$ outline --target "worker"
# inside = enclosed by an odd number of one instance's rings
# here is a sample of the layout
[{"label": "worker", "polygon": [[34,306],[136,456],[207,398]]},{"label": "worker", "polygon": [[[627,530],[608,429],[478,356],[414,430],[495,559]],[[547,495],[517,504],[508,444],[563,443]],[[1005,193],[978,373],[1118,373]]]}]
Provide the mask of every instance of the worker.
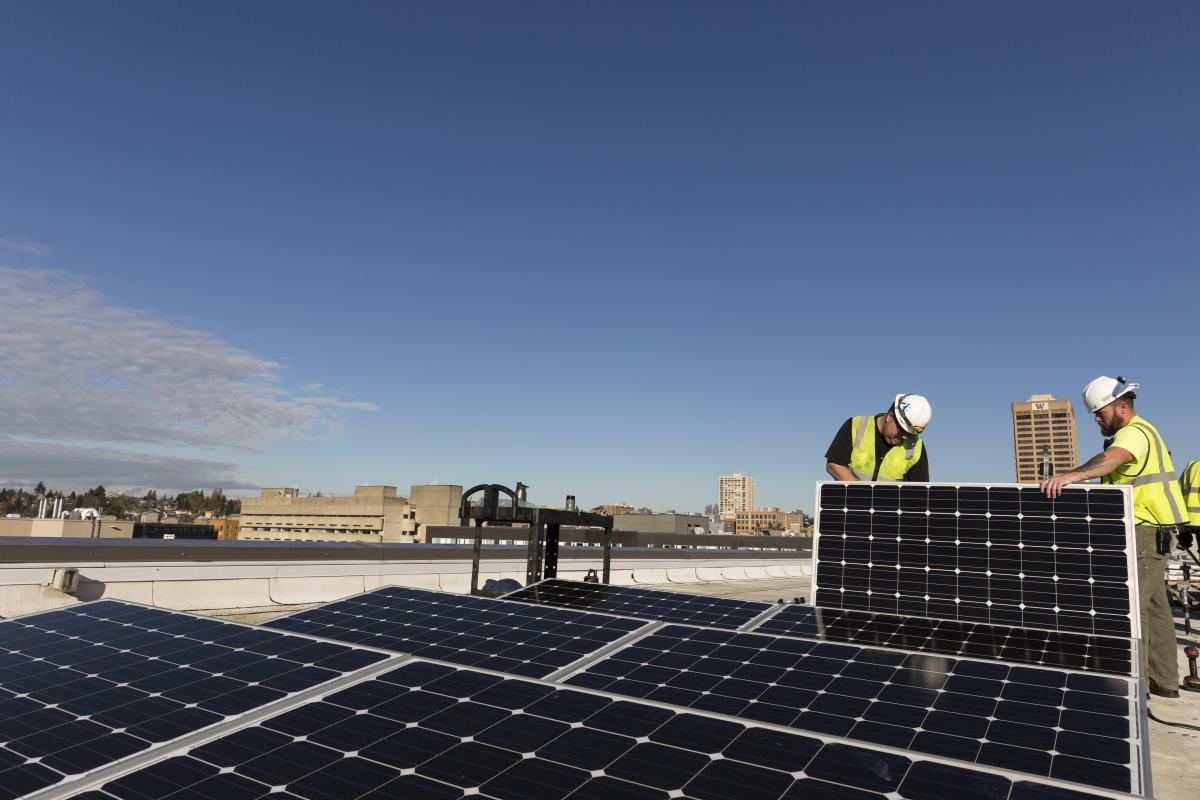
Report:
[{"label": "worker", "polygon": [[1187,519],[1186,526],[1179,531],[1178,542],[1180,550],[1189,550],[1194,542],[1194,535],[1200,532],[1200,461],[1191,461],[1186,466],[1180,480],[1180,487],[1186,506],[1186,512]]},{"label": "worker", "polygon": [[1125,381],[1122,377],[1101,376],[1087,384],[1083,391],[1084,406],[1094,417],[1106,441],[1103,451],[1075,469],[1043,480],[1039,486],[1050,499],[1058,497],[1064,486],[1098,477],[1106,484],[1131,486],[1138,576],[1139,608],[1143,641],[1142,664],[1151,695],[1177,699],[1179,687],[1174,623],[1166,588],[1166,564],[1176,529],[1185,522],[1185,506],[1167,447],[1155,427],[1137,414],[1134,405],[1139,384]]},{"label": "worker", "polygon": [[847,420],[838,431],[826,453],[827,471],[834,479],[841,481],[929,481],[928,454],[919,436],[928,425],[932,415],[931,405],[924,396],[913,394],[898,394],[886,412],[870,416],[856,416]]}]

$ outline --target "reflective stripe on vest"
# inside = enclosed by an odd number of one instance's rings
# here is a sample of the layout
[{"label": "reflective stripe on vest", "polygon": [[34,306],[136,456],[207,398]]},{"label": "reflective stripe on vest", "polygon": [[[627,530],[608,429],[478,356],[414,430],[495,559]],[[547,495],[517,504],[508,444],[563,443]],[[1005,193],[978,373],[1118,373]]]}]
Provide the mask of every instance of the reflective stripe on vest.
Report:
[{"label": "reflective stripe on vest", "polygon": [[900,481],[920,458],[922,451],[922,444],[917,436],[906,438],[906,447],[891,447],[879,464],[879,474],[876,478],[875,471],[877,461],[875,448],[877,439],[874,428],[875,417],[871,415],[852,418],[853,439],[849,468],[859,480]]},{"label": "reflective stripe on vest", "polygon": [[1185,500],[1188,516],[1188,524],[1193,527],[1200,527],[1200,461],[1192,461],[1187,466],[1180,481],[1180,488]]},{"label": "reflective stripe on vest", "polygon": [[[864,481],[871,481],[874,477],[874,470],[865,473],[855,468],[854,464],[855,460],[854,455],[859,452],[869,423],[874,421],[874,417],[870,416],[862,416],[856,428],[852,446],[851,463],[850,468],[858,479]],[[874,459],[874,448],[872,443],[871,450],[871,460],[872,466]]]},{"label": "reflective stripe on vest", "polygon": [[1143,432],[1152,446],[1148,451],[1146,461],[1138,475],[1122,474],[1123,465],[1102,478],[1102,482],[1110,484],[1128,484],[1133,486],[1135,514],[1139,505],[1153,519],[1140,521],[1159,526],[1171,526],[1185,523],[1186,518],[1183,513],[1182,495],[1177,495],[1179,491],[1169,453],[1156,429],[1146,421],[1136,417],[1129,425]]}]

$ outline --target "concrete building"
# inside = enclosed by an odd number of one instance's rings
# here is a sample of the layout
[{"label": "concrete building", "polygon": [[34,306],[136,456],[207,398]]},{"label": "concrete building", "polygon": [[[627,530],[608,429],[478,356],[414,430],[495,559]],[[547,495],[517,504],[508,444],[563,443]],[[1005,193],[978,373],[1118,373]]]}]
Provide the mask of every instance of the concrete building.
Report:
[{"label": "concrete building", "polygon": [[464,487],[457,485],[437,484],[435,485],[415,485],[410,487],[411,518],[415,525],[415,540],[424,542],[426,526],[459,525],[459,509]]},{"label": "concrete building", "polygon": [[113,518],[85,520],[69,519],[6,518],[0,520],[0,537],[9,537],[106,538],[132,538],[135,523],[131,521],[120,521]]},{"label": "concrete building", "polygon": [[777,509],[761,509],[759,510],[735,512],[734,519],[735,523],[734,532],[740,534],[754,533],[765,530],[796,533],[804,532],[804,514],[784,512]]},{"label": "concrete building", "polygon": [[719,512],[723,518],[740,511],[752,511],[755,507],[755,499],[754,478],[740,473],[719,477]]},{"label": "concrete building", "polygon": [[302,496],[294,488],[263,488],[258,498],[243,499],[238,535],[241,540],[365,541],[391,541],[424,542],[424,529],[430,525],[452,525],[458,523],[458,509],[463,487],[455,485],[411,486],[411,499],[398,495],[394,485],[356,486],[353,496]]},{"label": "concrete building", "polygon": [[635,507],[622,503],[603,505],[591,508],[589,512],[612,516],[635,513]]},{"label": "concrete building", "polygon": [[195,520],[196,524],[207,525],[214,528],[218,534],[217,538],[221,540],[237,540],[240,521],[240,516],[222,517],[214,516],[207,514],[204,516]]},{"label": "concrete building", "polygon": [[1072,403],[1068,400],[1059,400],[1048,394],[1035,394],[1027,400],[1011,403],[1015,476],[1018,483],[1037,482],[1044,449],[1049,448],[1050,459],[1056,473],[1067,472],[1078,464],[1078,451],[1075,418]]},{"label": "concrete building", "polygon": [[702,515],[670,513],[639,514],[635,513],[623,513],[614,515],[614,531],[633,531],[647,533],[665,533],[688,534],[709,532],[709,519]]}]

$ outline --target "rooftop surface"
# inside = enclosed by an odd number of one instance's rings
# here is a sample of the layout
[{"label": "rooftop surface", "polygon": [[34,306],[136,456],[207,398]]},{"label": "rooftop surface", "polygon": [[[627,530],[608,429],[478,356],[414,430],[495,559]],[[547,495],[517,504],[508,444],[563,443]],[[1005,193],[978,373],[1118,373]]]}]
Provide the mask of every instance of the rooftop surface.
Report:
[{"label": "rooftop surface", "polygon": [[[1155,798],[1159,800],[1193,800],[1200,791],[1200,731],[1171,726],[1164,723],[1175,722],[1200,727],[1200,692],[1181,691],[1179,699],[1153,698],[1150,707],[1149,736]],[[792,602],[796,596],[806,597],[809,593],[809,580],[787,578],[738,581],[717,581],[695,584],[670,583],[646,586],[655,589],[768,602]],[[1187,660],[1183,653],[1183,645],[1200,642],[1200,619],[1195,621],[1192,635],[1186,639],[1181,618],[1177,626],[1179,670],[1181,677],[1187,674]]]}]

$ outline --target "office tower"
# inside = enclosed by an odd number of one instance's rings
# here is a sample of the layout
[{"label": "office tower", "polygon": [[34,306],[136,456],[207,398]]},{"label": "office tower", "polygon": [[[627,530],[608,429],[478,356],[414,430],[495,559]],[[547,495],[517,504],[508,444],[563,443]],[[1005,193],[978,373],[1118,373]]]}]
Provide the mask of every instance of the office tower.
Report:
[{"label": "office tower", "polygon": [[1015,471],[1016,481],[1022,483],[1037,482],[1041,477],[1039,471],[1044,455],[1048,454],[1055,473],[1066,472],[1078,465],[1078,452],[1074,412],[1070,400],[1059,400],[1048,394],[1037,394],[1024,401],[1011,403]]}]

